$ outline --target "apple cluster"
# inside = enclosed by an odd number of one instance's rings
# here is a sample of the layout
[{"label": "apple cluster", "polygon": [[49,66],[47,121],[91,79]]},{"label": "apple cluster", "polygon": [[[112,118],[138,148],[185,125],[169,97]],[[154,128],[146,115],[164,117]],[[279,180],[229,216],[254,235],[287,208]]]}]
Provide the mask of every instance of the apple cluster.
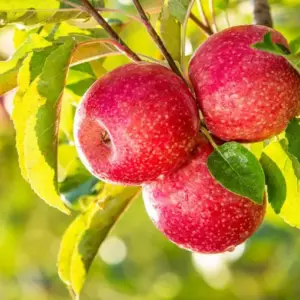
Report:
[{"label": "apple cluster", "polygon": [[266,201],[261,205],[227,190],[212,177],[207,166],[207,160],[213,149],[207,139],[200,132],[200,109],[204,122],[210,133],[222,141],[256,142],[267,139],[282,132],[290,120],[300,112],[300,77],[284,58],[254,49],[250,45],[262,40],[266,32],[271,32],[273,41],[288,48],[287,42],[281,34],[270,28],[254,25],[247,25],[229,28],[213,35],[204,42],[194,54],[189,65],[189,78],[193,88],[192,92],[183,80],[169,69],[159,64],[143,62],[124,65],[110,72],[94,83],[84,96],[78,108],[75,119],[75,141],[80,156],[85,165],[92,174],[104,181],[128,185],[142,185],[144,202],[147,212],[158,229],[179,246],[189,250],[205,253],[217,253],[232,250],[237,245],[243,242],[257,230],[265,215]]}]

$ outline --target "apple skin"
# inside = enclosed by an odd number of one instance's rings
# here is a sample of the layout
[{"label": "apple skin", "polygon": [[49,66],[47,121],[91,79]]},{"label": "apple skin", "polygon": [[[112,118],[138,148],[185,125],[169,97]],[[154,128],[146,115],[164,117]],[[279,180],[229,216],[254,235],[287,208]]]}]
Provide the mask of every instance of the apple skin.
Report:
[{"label": "apple skin", "polygon": [[269,138],[280,133],[286,128],[288,121],[299,113],[300,103],[300,76],[289,64],[284,58],[251,48],[252,44],[263,40],[263,36],[268,32],[271,32],[272,40],[283,45],[288,48],[287,40],[278,32],[265,26],[251,25],[244,25],[226,29],[208,38],[198,49],[192,57],[189,67],[189,76],[193,86],[208,128],[214,135],[225,141],[255,142]]},{"label": "apple skin", "polygon": [[248,199],[232,193],[220,185],[212,176],[209,172],[207,165],[207,159],[213,149],[204,137],[200,136],[199,141],[199,145],[194,154],[193,158],[178,170],[173,173],[161,178],[154,182],[143,186],[143,197],[147,213],[150,217],[157,228],[170,240],[182,248],[196,252],[205,253],[220,253],[233,250],[235,246],[239,245],[252,235],[258,228],[262,222],[265,214],[266,204],[265,198],[262,205],[256,204]]},{"label": "apple skin", "polygon": [[96,81],[84,96],[76,112],[74,129],[75,141],[80,157],[87,168],[93,175],[107,182],[132,185],[137,185],[154,180],[158,177],[174,170],[187,160],[195,145],[199,128],[199,113],[196,105],[196,101],[182,79],[166,67],[156,64],[144,63],[127,64],[112,71]]}]

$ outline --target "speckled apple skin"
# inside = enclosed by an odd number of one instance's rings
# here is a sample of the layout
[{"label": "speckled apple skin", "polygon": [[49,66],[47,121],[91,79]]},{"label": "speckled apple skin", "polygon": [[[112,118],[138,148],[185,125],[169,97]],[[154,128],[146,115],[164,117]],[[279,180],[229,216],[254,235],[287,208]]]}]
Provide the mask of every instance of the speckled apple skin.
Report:
[{"label": "speckled apple skin", "polygon": [[[138,185],[152,180],[177,168],[186,161],[195,145],[197,134],[199,130],[199,115],[195,100],[183,81],[174,73],[165,67],[158,64],[139,63],[121,66],[96,81],[84,96],[78,108],[75,119],[75,142],[82,161],[92,174],[105,181],[123,184]],[[112,142],[106,143],[102,141],[101,136],[106,131]]]},{"label": "speckled apple skin", "polygon": [[228,141],[234,140],[244,142],[253,142],[263,140],[278,134],[286,128],[288,121],[296,115],[300,107],[300,76],[289,64],[284,58],[265,52],[253,49],[249,46],[263,40],[263,35],[270,31],[274,42],[283,44],[288,47],[287,41],[279,32],[263,26],[253,25],[245,25],[226,29],[208,38],[197,50],[191,60],[189,67],[189,76],[196,94],[208,128],[213,134],[222,139]]},{"label": "speckled apple skin", "polygon": [[266,204],[265,200],[263,205],[259,205],[246,198],[233,194],[221,186],[210,174],[207,165],[207,159],[213,149],[206,139],[201,137],[199,142],[199,146],[195,152],[192,160],[175,172],[150,184],[143,186],[143,198],[147,212],[157,228],[170,240],[180,247],[196,252],[205,253],[219,253],[227,251],[232,251],[234,247],[245,241],[248,238],[256,231],[263,220],[265,214]]}]

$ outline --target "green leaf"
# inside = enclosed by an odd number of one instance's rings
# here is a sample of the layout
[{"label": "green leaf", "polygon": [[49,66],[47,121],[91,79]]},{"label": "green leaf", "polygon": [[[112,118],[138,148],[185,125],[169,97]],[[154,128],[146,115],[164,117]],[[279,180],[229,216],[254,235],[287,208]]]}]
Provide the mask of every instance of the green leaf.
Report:
[{"label": "green leaf", "polygon": [[265,51],[278,55],[285,55],[289,53],[289,51],[288,49],[284,49],[282,45],[277,44],[272,41],[272,39],[271,32],[269,32],[264,35],[263,40],[264,41],[256,43],[252,46],[256,49]]},{"label": "green leaf", "polygon": [[18,152],[20,169],[24,178],[28,181],[27,171],[25,166],[24,155],[24,143],[25,131],[28,118],[30,117],[34,110],[34,108],[31,104],[32,97],[35,97],[35,88],[30,87],[31,84],[42,71],[46,59],[54,49],[53,47],[49,47],[37,52],[35,51],[29,54],[23,62],[18,75],[18,89],[14,99],[14,107],[12,117],[14,124],[16,132],[16,145]]},{"label": "green leaf", "polygon": [[29,36],[21,46],[15,52],[9,60],[4,61],[0,61],[0,95],[5,93],[13,88],[17,86],[17,77],[18,71],[21,66],[23,60],[27,53],[31,52],[34,49],[38,49],[45,48],[51,46],[51,43],[46,40],[42,37],[34,33],[29,35]]},{"label": "green leaf", "polygon": [[[300,168],[300,164],[295,160],[293,158],[286,150],[286,140],[282,140],[279,142],[273,142],[267,146],[264,150],[264,154],[274,163],[281,172],[285,180],[286,186],[286,195],[284,203],[279,214],[287,224],[300,228],[300,179],[300,174],[295,172],[296,168],[299,172]],[[276,187],[278,191],[281,187]],[[276,193],[275,189],[272,193]],[[283,191],[279,192],[283,195]]]},{"label": "green leaf", "polygon": [[233,142],[229,142],[217,147],[209,157],[207,162],[210,172],[221,185],[230,191],[234,193],[250,199],[259,204],[263,203],[265,183],[264,173],[261,166],[254,155],[239,143]]},{"label": "green leaf", "polygon": [[191,0],[168,0],[167,3],[169,10],[169,11],[173,17],[174,16],[180,23],[183,23],[185,19],[186,13]]},{"label": "green leaf", "polygon": [[284,57],[293,67],[299,74],[300,72],[300,55],[297,42],[294,42],[293,48],[290,49],[297,52],[292,53],[282,45],[273,42],[271,37],[271,33],[269,31],[268,33],[264,35],[264,38],[262,42],[259,42],[251,46],[253,47],[253,48],[271,53],[277,55]]},{"label": "green leaf", "polygon": [[59,275],[63,282],[77,295],[79,295],[86,279],[89,269],[100,246],[112,227],[117,221],[119,217],[123,212],[131,200],[138,192],[140,188],[134,187],[129,187],[115,186],[110,184],[106,184],[104,189],[98,197],[98,203],[94,203],[84,214],[78,216],[66,231],[63,237],[58,258],[58,269]]},{"label": "green leaf", "polygon": [[291,154],[300,162],[300,119],[298,118],[293,118],[289,123],[285,133],[288,141],[288,152]]},{"label": "green leaf", "polygon": [[[27,26],[31,26],[39,24],[59,23],[63,21],[75,19],[85,19],[90,18],[89,14],[73,7],[64,4],[58,0],[49,0],[45,1],[35,0],[17,0],[13,1],[3,1],[0,5],[0,23],[2,27],[9,24],[21,24]],[[92,3],[96,8],[104,8],[104,0],[93,0]],[[76,1],[72,0],[73,3],[81,5],[81,1]]]},{"label": "green leaf", "polygon": [[[57,175],[57,138],[59,119],[60,105],[60,101],[63,91],[70,61],[73,52],[74,44],[71,40],[60,46],[59,46],[46,57],[40,74],[32,81],[31,75],[36,76],[38,72],[34,72],[28,68],[24,68],[24,74],[20,83],[21,87],[14,103],[15,109],[13,113],[13,118],[17,134],[17,145],[21,168],[23,173],[35,192],[50,205],[59,209],[64,212],[69,211],[63,203],[58,192]],[[41,67],[35,66],[36,70]],[[30,60],[25,62],[29,64]],[[25,88],[22,87],[23,83]]]},{"label": "green leaf", "polygon": [[268,200],[276,214],[280,213],[282,207],[286,199],[286,192],[287,194],[286,188],[287,190],[285,179],[281,171],[273,160],[269,156],[264,153],[263,152],[261,157],[260,162],[264,170],[265,175],[268,194]]},{"label": "green leaf", "polygon": [[157,22],[157,26],[159,30],[160,35],[167,49],[175,61],[180,61],[181,53],[181,26],[177,19],[172,15],[167,4],[166,0],[165,3],[162,7],[162,9]]}]

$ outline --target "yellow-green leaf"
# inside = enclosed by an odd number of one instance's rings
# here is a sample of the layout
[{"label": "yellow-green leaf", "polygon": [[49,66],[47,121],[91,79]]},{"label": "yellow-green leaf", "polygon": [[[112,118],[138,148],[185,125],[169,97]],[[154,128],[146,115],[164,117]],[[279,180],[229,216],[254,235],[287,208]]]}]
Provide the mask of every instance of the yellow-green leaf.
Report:
[{"label": "yellow-green leaf", "polygon": [[158,22],[157,26],[159,30],[160,35],[167,49],[172,56],[174,60],[179,61],[180,61],[181,53],[181,25],[179,21],[170,13],[169,7],[167,3],[167,1],[165,1],[164,6],[163,4],[162,9],[159,17],[157,22]]},{"label": "yellow-green leaf", "polygon": [[89,209],[83,214],[79,215],[69,227],[63,237],[58,258],[58,268],[60,277],[75,294],[79,295],[86,279],[90,266],[101,244],[106,237],[112,227],[116,222],[131,200],[139,191],[139,187],[126,187],[106,184],[100,195],[96,198],[98,202],[91,205]]},{"label": "yellow-green leaf", "polygon": [[286,150],[286,142],[287,141],[283,140],[279,142],[274,142],[270,144],[264,149],[264,153],[275,163],[282,173],[285,180],[286,186],[286,196],[285,201],[282,207],[279,215],[283,218],[285,222],[292,226],[300,228],[300,181],[299,174],[300,166],[296,159],[293,158],[293,156],[289,155]]}]

